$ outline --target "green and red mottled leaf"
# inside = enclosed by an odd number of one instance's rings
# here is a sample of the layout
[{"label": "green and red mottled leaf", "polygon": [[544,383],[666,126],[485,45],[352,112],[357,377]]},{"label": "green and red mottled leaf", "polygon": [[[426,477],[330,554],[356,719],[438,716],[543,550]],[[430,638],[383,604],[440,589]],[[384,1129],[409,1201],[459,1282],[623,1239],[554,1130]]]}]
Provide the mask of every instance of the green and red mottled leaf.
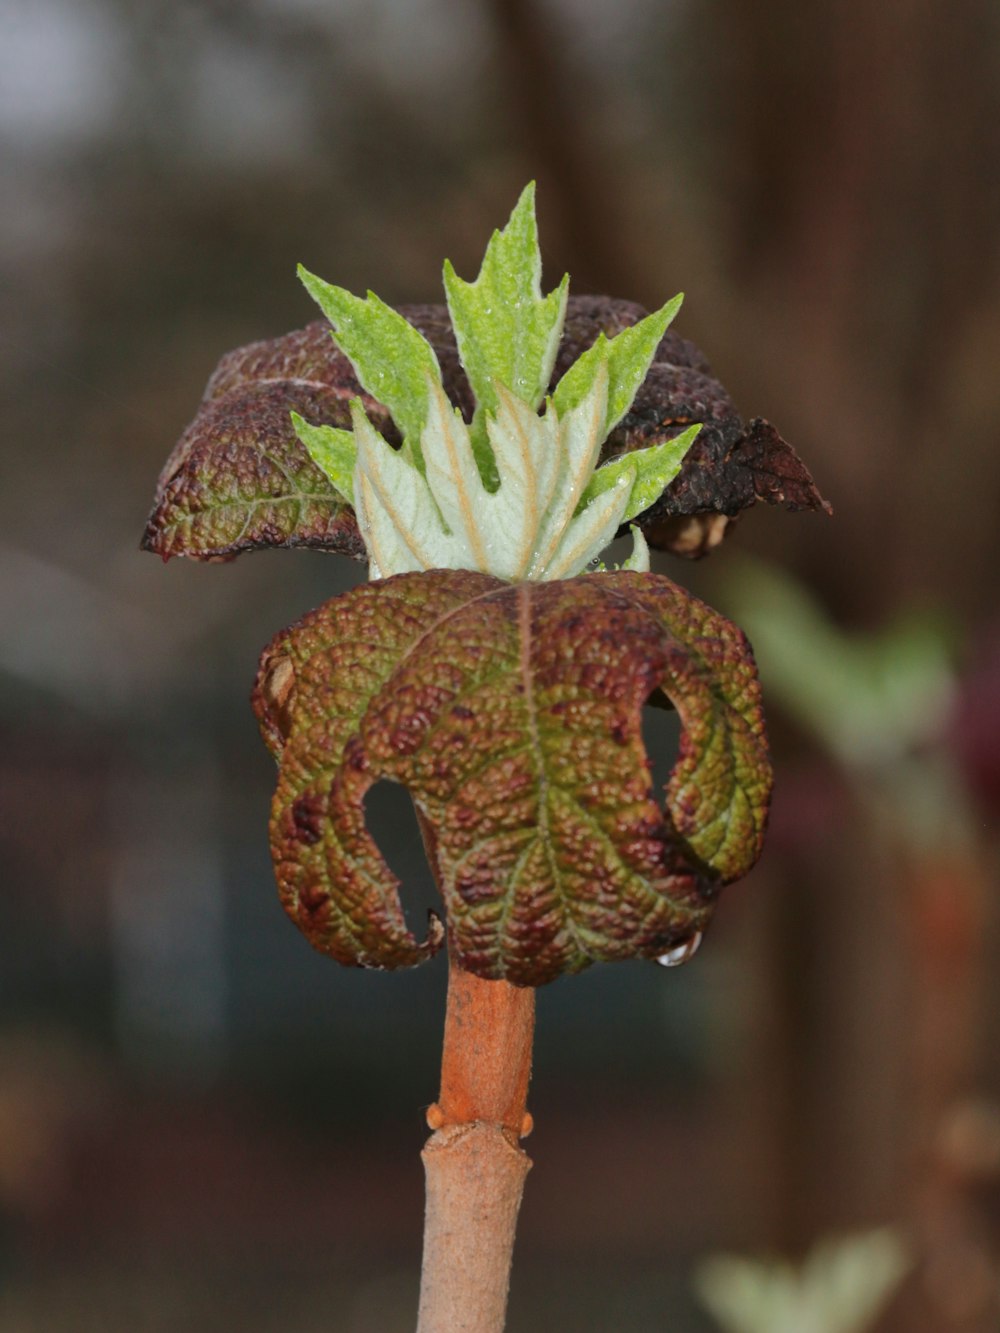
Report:
[{"label": "green and red mottled leaf", "polygon": [[[363,392],[347,359],[336,349],[328,325],[319,322],[283,337],[236,350],[224,357],[209,383],[201,407],[164,468],[142,546],[163,556],[182,555],[205,560],[229,559],[241,552],[268,546],[306,546],[366,558],[352,512],[309,457],[290,424],[292,409],[312,424],[350,427],[349,400],[360,396],[373,425],[395,443],[400,438],[385,410]],[[720,540],[729,520],[760,500],[794,509],[828,509],[803,462],[770,424],[755,419],[747,427],[696,347],[669,329],[631,408],[603,445],[602,461],[673,438],[693,423],[704,423],[677,476],[656,503],[636,520],[653,547],[688,556],[705,554]],[[552,384],[602,333],[611,336],[639,322],[647,313],[635,303],[600,297],[570,297]],[[400,306],[400,311],[427,339],[437,356],[447,394],[470,422],[476,404],[460,363],[446,306]]]},{"label": "green and red mottled leaf", "polygon": [[[383,777],[406,785],[421,816],[444,897],[451,952],[464,967],[482,976],[535,986],[598,961],[657,956],[706,926],[719,886],[747,872],[760,852],[770,788],[770,772],[755,666],[744,636],[733,625],[662,577],[621,572],[550,583],[511,584],[464,570],[399,575],[337,597],[276,638],[264,655],[254,698],[262,732],[281,765],[270,829],[281,900],[313,945],[345,963],[392,968],[419,962],[439,945],[435,931],[421,944],[406,929],[395,880],[365,826],[364,795]],[[684,725],[679,756],[662,801],[653,790],[641,732],[642,704],[659,688],[672,700]]]}]

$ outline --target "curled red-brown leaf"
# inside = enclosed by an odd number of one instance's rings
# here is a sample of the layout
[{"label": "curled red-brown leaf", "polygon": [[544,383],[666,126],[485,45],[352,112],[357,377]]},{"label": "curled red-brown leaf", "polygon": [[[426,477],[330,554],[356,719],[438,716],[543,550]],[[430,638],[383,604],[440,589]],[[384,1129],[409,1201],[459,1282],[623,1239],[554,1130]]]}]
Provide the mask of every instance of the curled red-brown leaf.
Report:
[{"label": "curled red-brown leaf", "polygon": [[[384,409],[362,391],[348,360],[336,349],[327,324],[319,322],[283,337],[238,349],[225,356],[210,380],[200,409],[163,469],[142,546],[163,556],[182,555],[204,560],[228,559],[242,552],[269,546],[305,546],[366,558],[354,516],[296,438],[289,415],[295,409],[310,423],[350,427],[349,400],[360,395],[374,424],[392,440],[399,439]],[[726,521],[761,499],[795,509],[828,509],[803,462],[771,425],[756,419],[747,427],[696,347],[669,329],[632,407],[604,445],[603,459],[669,439],[696,421],[704,424],[678,475],[655,505],[637,520],[652,546],[688,556],[706,554],[721,538]],[[643,317],[644,309],[634,303],[599,297],[571,297],[554,379],[603,332],[611,336]],[[445,306],[400,306],[401,313],[423,333],[436,351],[447,393],[470,420],[474,406]]]},{"label": "curled red-brown leaf", "polygon": [[[421,943],[406,929],[396,881],[365,826],[364,797],[374,783],[386,777],[407,786],[427,829],[446,909],[451,950],[462,966],[482,976],[536,986],[596,961],[658,956],[705,927],[719,886],[747,872],[760,851],[770,789],[770,772],[754,661],[741,631],[664,578],[627,572],[586,576],[565,582],[511,585],[469,571],[431,571],[368,584],[330,601],[277,638],[264,654],[254,699],[263,734],[281,764],[270,829],[281,901],[314,946],[346,963],[393,968],[419,962],[440,944],[438,931]],[[653,789],[641,731],[642,705],[658,689],[677,707],[683,727],[679,756],[662,798]]]}]

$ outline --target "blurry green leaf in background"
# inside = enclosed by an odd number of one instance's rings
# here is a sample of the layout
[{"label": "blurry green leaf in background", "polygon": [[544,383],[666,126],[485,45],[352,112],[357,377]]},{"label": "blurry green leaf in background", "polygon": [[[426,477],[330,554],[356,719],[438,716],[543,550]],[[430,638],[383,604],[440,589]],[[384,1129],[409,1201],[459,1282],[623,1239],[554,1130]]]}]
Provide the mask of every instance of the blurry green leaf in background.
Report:
[{"label": "blurry green leaf in background", "polygon": [[696,1274],[696,1287],[704,1304],[727,1333],[866,1333],[911,1264],[904,1244],[892,1230],[883,1229],[818,1243],[799,1269],[784,1261],[756,1261],[723,1255],[707,1260]]},{"label": "blurry green leaf in background", "polygon": [[761,561],[744,558],[725,576],[726,608],[747,629],[768,697],[811,734],[842,769],[875,819],[883,821],[912,847],[967,846],[974,840],[971,803],[948,743],[957,698],[956,635],[945,612],[904,609],[876,630],[850,632],[837,626],[811,591],[791,574]]},{"label": "blurry green leaf in background", "polygon": [[945,722],[952,697],[954,680],[950,636],[944,618],[905,611],[879,630],[866,634],[850,634],[836,627],[814,595],[792,575],[762,562],[743,558],[727,581],[727,589],[746,621],[764,677],[785,705],[846,767],[877,767],[934,735]]}]

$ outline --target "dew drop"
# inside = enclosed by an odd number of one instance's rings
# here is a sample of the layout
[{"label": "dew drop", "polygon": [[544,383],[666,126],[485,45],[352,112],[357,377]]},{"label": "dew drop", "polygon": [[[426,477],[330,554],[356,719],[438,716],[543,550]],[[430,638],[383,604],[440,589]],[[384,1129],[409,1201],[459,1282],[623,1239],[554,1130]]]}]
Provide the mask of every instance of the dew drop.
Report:
[{"label": "dew drop", "polygon": [[672,967],[679,966],[691,959],[697,951],[700,946],[703,936],[703,932],[696,932],[691,936],[663,954],[657,957],[656,961],[663,967]]}]

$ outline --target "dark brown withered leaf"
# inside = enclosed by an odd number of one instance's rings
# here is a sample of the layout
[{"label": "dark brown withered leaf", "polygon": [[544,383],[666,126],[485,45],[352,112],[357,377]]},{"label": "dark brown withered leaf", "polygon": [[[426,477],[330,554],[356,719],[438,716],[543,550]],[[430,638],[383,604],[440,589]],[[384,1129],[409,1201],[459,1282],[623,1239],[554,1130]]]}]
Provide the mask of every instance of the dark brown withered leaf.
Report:
[{"label": "dark brown withered leaf", "polygon": [[[281,766],[270,822],[272,849],[283,905],[314,946],[347,964],[396,968],[420,961],[439,945],[436,930],[421,944],[407,931],[395,879],[365,827],[364,797],[375,782],[388,778],[407,787],[424,822],[446,907],[450,952],[463,966],[482,976],[536,986],[599,961],[658,956],[706,927],[719,886],[747,872],[760,852],[771,781],[755,666],[742,632],[665,578],[624,572],[584,576],[564,582],[512,585],[469,571],[431,571],[370,583],[334,599],[277,637],[263,657],[253,702],[265,737]],[[683,729],[679,755],[662,799],[654,792],[640,727],[643,703],[661,689],[678,710]]]},{"label": "dark brown withered leaf", "polygon": [[[360,395],[373,422],[391,440],[399,439],[384,410],[360,389],[350,365],[335,347],[327,324],[318,321],[297,332],[230,352],[210,379],[201,407],[164,468],[142,545],[155,553],[216,560],[267,546],[306,546],[366,558],[354,518],[296,438],[288,415],[294,409],[312,423],[349,427],[349,399]],[[652,546],[688,556],[706,554],[721,538],[727,524],[716,516],[734,517],[760,499],[798,509],[828,509],[801,460],[768,423],[755,420],[747,428],[696,346],[669,329],[633,406],[605,444],[604,459],[670,438],[693,422],[705,423],[677,478],[639,522]],[[610,337],[646,314],[636,303],[599,297],[571,297],[554,379],[604,331]],[[425,334],[437,353],[447,393],[470,420],[474,404],[458,356],[445,306],[400,306],[401,313]]]}]

